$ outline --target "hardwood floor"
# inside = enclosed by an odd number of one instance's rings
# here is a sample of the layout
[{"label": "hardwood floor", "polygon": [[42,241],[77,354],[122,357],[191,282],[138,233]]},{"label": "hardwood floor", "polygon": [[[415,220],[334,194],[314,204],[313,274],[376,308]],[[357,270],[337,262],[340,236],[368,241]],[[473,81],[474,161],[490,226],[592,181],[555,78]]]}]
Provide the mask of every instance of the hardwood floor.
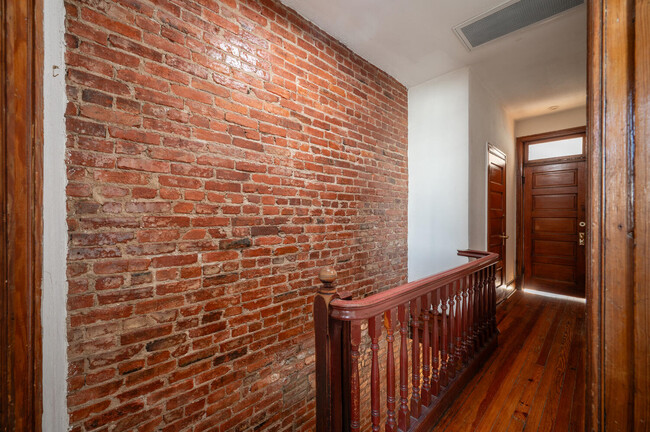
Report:
[{"label": "hardwood floor", "polygon": [[585,307],[584,303],[538,296],[517,291],[497,309],[498,327],[501,333],[499,337],[499,347],[444,415],[433,431],[584,431],[585,385]]}]

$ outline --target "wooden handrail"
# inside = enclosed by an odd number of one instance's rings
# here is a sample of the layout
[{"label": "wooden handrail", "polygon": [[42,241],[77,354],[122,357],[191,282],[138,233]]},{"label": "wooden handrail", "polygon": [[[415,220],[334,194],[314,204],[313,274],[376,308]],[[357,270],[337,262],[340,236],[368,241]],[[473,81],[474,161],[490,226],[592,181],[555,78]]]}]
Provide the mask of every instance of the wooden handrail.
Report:
[{"label": "wooden handrail", "polygon": [[333,299],[330,304],[330,317],[345,321],[349,321],[370,318],[396,307],[435,289],[443,286],[495,264],[499,260],[499,255],[495,253],[472,250],[459,250],[457,255],[478,259],[446,271],[381,292],[362,299],[352,300]]},{"label": "wooden handrail", "polygon": [[[332,268],[322,269],[319,276],[322,283],[314,300],[314,323],[316,350],[316,428],[318,432],[352,431],[357,432],[371,425],[374,432],[382,429],[381,419],[387,432],[423,432],[429,430],[495,348],[497,344],[495,274],[498,254],[474,250],[459,250],[458,255],[473,260],[449,270],[360,299],[352,300],[349,294],[336,290],[336,271]],[[361,412],[361,387],[370,389],[370,411]],[[370,380],[365,382],[359,368],[370,366]],[[362,345],[362,323],[367,323],[367,339]],[[370,354],[370,365],[360,362],[362,355]],[[383,366],[386,370],[384,387],[380,370]],[[382,351],[379,345],[385,341],[387,350]],[[398,384],[399,396],[395,391]]]}]

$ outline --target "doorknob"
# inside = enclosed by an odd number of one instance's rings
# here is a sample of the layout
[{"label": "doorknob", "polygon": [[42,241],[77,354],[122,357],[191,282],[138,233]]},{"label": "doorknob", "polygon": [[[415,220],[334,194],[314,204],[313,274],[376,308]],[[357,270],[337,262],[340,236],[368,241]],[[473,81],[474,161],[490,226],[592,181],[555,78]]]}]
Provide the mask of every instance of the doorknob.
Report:
[{"label": "doorknob", "polygon": [[502,238],[502,244],[505,245],[506,241],[509,237],[510,236],[503,234],[499,235],[500,238]]}]

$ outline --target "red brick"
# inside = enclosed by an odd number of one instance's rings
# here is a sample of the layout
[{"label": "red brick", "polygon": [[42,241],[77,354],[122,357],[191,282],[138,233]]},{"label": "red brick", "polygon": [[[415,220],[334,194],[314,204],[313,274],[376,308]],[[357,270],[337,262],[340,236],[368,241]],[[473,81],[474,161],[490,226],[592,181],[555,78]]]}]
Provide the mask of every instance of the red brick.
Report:
[{"label": "red brick", "polygon": [[173,85],[171,87],[172,92],[177,95],[184,98],[210,105],[212,104],[213,98],[209,93],[197,90],[192,89],[185,86]]},{"label": "red brick", "polygon": [[70,197],[87,197],[91,195],[92,191],[91,187],[87,184],[69,183],[66,187],[66,194]]},{"label": "red brick", "polygon": [[68,117],[66,121],[66,127],[68,131],[75,132],[81,135],[87,135],[99,137],[105,137],[106,133],[106,127],[103,125],[79,119],[73,118]]},{"label": "red brick", "polygon": [[92,56],[101,58],[118,65],[130,67],[136,67],[140,64],[140,60],[138,57],[99,45],[87,42],[81,42],[79,47],[82,53]]},{"label": "red brick", "polygon": [[68,407],[76,406],[84,403],[90,400],[102,398],[116,392],[122,384],[120,380],[116,380],[108,383],[78,391],[68,396]]},{"label": "red brick", "polygon": [[148,89],[144,88],[135,88],[135,94],[138,101],[142,101],[149,102],[170,107],[182,109],[184,105],[182,99],[163,93]]},{"label": "red brick", "polygon": [[180,235],[179,230],[150,230],[146,231],[138,231],[137,236],[138,241],[146,243],[147,242],[161,242],[174,240],[178,239]]},{"label": "red brick", "polygon": [[108,304],[121,303],[130,301],[143,299],[150,298],[153,292],[153,288],[138,288],[136,289],[120,290],[116,292],[113,292],[105,294],[98,294],[97,297],[99,305],[104,305]]},{"label": "red brick", "polygon": [[[199,0],[192,2],[117,0],[113,2],[68,2],[66,43],[68,210],[68,315],[70,423],[72,430],[244,430],[256,427],[279,431],[291,426],[301,431],[314,430],[313,351],[311,298],[320,268],[335,264],[339,272],[338,287],[361,297],[406,280],[407,120],[407,89],[277,1]],[[118,388],[92,392],[115,381]]]},{"label": "red brick", "polygon": [[88,430],[96,428],[115,421],[129,414],[130,413],[137,412],[143,409],[144,403],[140,401],[134,401],[120,406],[95,417],[85,422],[84,425]]},{"label": "red brick", "polygon": [[112,171],[94,171],[94,178],[99,181],[109,183],[132,184],[140,184],[140,185],[148,183],[148,179],[146,175],[134,173],[128,173]]},{"label": "red brick", "polygon": [[164,325],[154,328],[150,327],[132,332],[124,334],[120,337],[120,343],[123,345],[127,345],[139,342],[158,338],[170,334],[172,330],[172,325]]},{"label": "red brick", "polygon": [[119,260],[105,260],[94,264],[93,269],[96,274],[111,274],[127,272],[140,271],[144,270],[149,267],[150,260],[146,259],[123,259]]},{"label": "red brick", "polygon": [[149,313],[153,311],[158,311],[170,309],[179,307],[184,304],[184,300],[182,296],[177,296],[174,297],[157,298],[153,300],[146,301],[140,302],[136,305],[135,310],[135,314],[144,314]]},{"label": "red brick", "polygon": [[153,259],[152,263],[155,268],[161,267],[165,267],[180,266],[195,263],[197,260],[197,255],[167,255],[169,256],[158,257]]},{"label": "red brick", "polygon": [[127,85],[107,78],[101,77],[74,69],[69,71],[69,77],[72,81],[96,90],[120,95],[127,95],[131,93]]},{"label": "red brick", "polygon": [[157,62],[162,62],[164,56],[159,52],[150,48],[130,40],[114,35],[110,35],[109,39],[111,46],[119,48],[126,51],[130,53],[141,57],[150,59]]},{"label": "red brick", "polygon": [[150,75],[144,75],[129,69],[120,69],[117,74],[117,76],[120,80],[125,81],[136,84],[140,86],[151,88],[151,89],[163,92],[167,91],[169,88],[169,84],[165,81],[151,77]]},{"label": "red brick", "polygon": [[109,127],[109,132],[110,136],[127,140],[132,141],[148,144],[153,144],[155,145],[160,143],[160,137],[158,134],[130,129],[122,129],[115,127]]},{"label": "red brick", "polygon": [[81,8],[81,17],[82,19],[95,24],[100,27],[109,29],[114,32],[118,33],[136,40],[140,38],[141,32],[139,29],[114,20],[93,10],[86,7]]},{"label": "red brick", "polygon": [[170,167],[168,162],[154,161],[146,159],[122,158],[117,159],[117,166],[118,168],[160,173],[165,173],[170,171]]}]

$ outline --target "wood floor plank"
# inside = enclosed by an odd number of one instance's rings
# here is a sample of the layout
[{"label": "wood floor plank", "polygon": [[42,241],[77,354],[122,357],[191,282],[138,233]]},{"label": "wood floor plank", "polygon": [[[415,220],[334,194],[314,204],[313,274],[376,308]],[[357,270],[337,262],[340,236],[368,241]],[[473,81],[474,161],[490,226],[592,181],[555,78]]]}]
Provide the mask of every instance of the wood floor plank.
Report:
[{"label": "wood floor plank", "polygon": [[[525,358],[520,371],[505,400],[494,403],[491,412],[495,413],[489,430],[497,432],[507,430],[512,416],[519,411],[520,413],[527,412],[530,399],[539,384],[544,368],[535,361],[538,357],[552,322],[556,320],[561,307],[558,303],[552,302],[545,309],[542,317],[536,324],[535,328],[530,335],[530,348],[524,350]],[[490,423],[484,423],[483,427],[487,427]],[[486,415],[485,420],[489,420]]]},{"label": "wood floor plank", "polygon": [[500,332],[498,348],[432,430],[437,431],[533,431],[540,430],[549,431],[584,430],[584,411],[584,401],[585,381],[584,372],[585,362],[584,353],[585,347],[584,304],[562,300],[545,298],[522,292],[518,292],[501,304],[497,310],[497,319]]},{"label": "wood floor plank", "polygon": [[[461,413],[466,414],[466,409],[465,404],[472,405],[477,395],[485,393],[498,367],[493,365],[502,365],[504,360],[504,350],[500,346],[484,366],[470,382],[452,406],[448,410],[436,427],[436,431],[454,430],[456,417]],[[511,341],[516,339],[516,332],[522,332],[521,326],[515,326],[506,324],[500,326],[501,333],[499,338],[506,338]],[[512,322],[513,317],[521,322],[530,311],[523,308],[519,308],[512,311],[509,318]]]},{"label": "wood floor plank", "polygon": [[[473,430],[484,414],[492,401],[495,393],[506,379],[511,371],[511,361],[522,349],[530,334],[531,329],[540,317],[543,311],[543,303],[538,303],[535,308],[529,311],[509,327],[504,330],[499,338],[508,338],[509,343],[499,347],[496,354],[497,360],[489,366],[484,376],[476,388],[476,395],[471,396],[466,405],[462,410],[462,416],[451,423],[447,430],[452,431],[462,431]],[[476,403],[477,394],[481,398],[480,402]]]},{"label": "wood floor plank", "polygon": [[[525,425],[530,411],[533,400],[538,391],[540,382],[543,375],[546,360],[544,360],[541,365],[539,361],[535,363],[542,369],[539,369],[540,375],[533,378],[524,388],[518,402],[517,407],[512,416],[512,420],[516,426],[518,423],[522,423],[522,427]],[[563,315],[566,311],[567,305],[556,303],[559,308],[558,315],[554,318],[553,322],[559,324],[562,319]],[[548,325],[547,341],[549,337],[552,339],[557,335],[557,325]]]},{"label": "wood floor plank", "polygon": [[548,329],[548,321],[553,321],[558,309],[544,305],[538,318],[534,320],[533,325],[528,332],[524,344],[508,366],[503,382],[499,383],[497,391],[486,401],[489,405],[480,421],[472,425],[472,430],[506,430],[510,415],[515,409],[517,400],[513,395],[521,392],[522,379],[527,379],[535,367],[541,371],[543,367],[536,365],[535,361],[543,345]]},{"label": "wood floor plank", "polygon": [[548,421],[554,421],[555,416],[557,409],[557,403],[568,362],[568,357],[572,341],[573,329],[575,325],[576,317],[569,314],[565,314],[558,328],[555,341],[551,347],[542,378],[532,403],[531,408],[526,421],[526,431],[549,430],[544,427],[548,426]]},{"label": "wood floor plank", "polygon": [[578,371],[578,367],[580,359],[579,347],[581,342],[580,339],[580,332],[584,324],[584,320],[581,316],[577,318],[574,330],[574,336],[569,356],[569,363],[566,372],[562,388],[562,392],[559,398],[559,403],[557,415],[553,427],[553,431],[562,432],[569,430],[569,427],[576,389]]},{"label": "wood floor plank", "polygon": [[524,428],[532,399],[537,390],[544,371],[543,367],[535,363],[531,367],[531,371],[526,380],[520,384],[522,387],[518,398],[513,398],[515,401],[515,409],[511,416],[507,417],[505,414],[503,421],[508,423],[505,429],[506,431],[515,430],[522,430]]},{"label": "wood floor plank", "polygon": [[586,376],[586,368],[585,364],[586,360],[585,344],[586,338],[586,332],[585,321],[583,318],[583,326],[580,331],[578,341],[578,345],[576,349],[578,356],[576,375],[577,375],[576,386],[571,414],[571,418],[568,430],[574,432],[582,432],[585,428],[585,408],[586,388],[585,384]]}]

